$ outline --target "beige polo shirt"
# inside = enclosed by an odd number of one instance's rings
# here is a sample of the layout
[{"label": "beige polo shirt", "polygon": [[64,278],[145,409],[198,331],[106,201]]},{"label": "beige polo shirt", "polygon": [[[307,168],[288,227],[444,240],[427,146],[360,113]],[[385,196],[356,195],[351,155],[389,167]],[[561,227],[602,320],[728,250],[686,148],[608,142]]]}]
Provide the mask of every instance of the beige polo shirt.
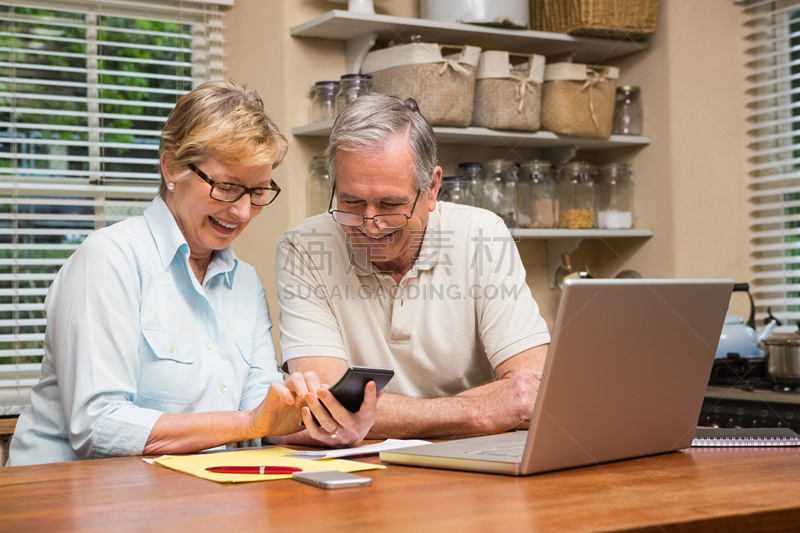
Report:
[{"label": "beige polo shirt", "polygon": [[549,332],[525,281],[525,272],[514,241],[502,220],[490,211],[441,201],[430,215],[427,229],[419,235],[423,242],[417,262],[399,283],[379,271],[348,243],[342,229],[328,213],[309,218],[285,234],[277,249],[276,272],[281,309],[280,320],[283,369],[290,359],[319,356],[346,359],[351,365],[394,369],[395,375],[385,390],[419,399],[449,396],[494,380],[493,368],[524,350],[550,342]]}]

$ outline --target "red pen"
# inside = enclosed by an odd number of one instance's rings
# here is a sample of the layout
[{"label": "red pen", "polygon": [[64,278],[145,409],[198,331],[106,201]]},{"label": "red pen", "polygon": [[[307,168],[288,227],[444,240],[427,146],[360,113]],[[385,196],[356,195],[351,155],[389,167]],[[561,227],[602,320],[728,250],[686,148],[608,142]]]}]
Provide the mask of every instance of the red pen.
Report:
[{"label": "red pen", "polygon": [[302,468],[279,466],[219,466],[215,467],[206,468],[207,471],[215,473],[251,474],[290,474],[294,472],[301,472]]}]

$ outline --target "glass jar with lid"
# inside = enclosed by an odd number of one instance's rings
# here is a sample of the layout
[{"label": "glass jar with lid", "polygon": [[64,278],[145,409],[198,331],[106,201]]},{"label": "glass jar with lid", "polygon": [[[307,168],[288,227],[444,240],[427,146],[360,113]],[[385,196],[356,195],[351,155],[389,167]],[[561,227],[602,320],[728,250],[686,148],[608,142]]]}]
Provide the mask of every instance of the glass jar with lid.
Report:
[{"label": "glass jar with lid", "polygon": [[516,227],[515,215],[518,178],[516,165],[513,161],[497,159],[486,161],[482,164],[483,169],[481,181],[480,206],[493,212],[502,218],[508,228]]},{"label": "glass jar with lid", "polygon": [[323,156],[313,156],[311,164],[311,170],[307,186],[307,216],[311,216],[327,212],[331,194],[330,179],[326,164],[326,158]]},{"label": "glass jar with lid", "polygon": [[471,179],[466,176],[443,177],[439,193],[437,197],[438,201],[452,202],[453,203],[474,206],[478,205],[473,191],[473,184]]},{"label": "glass jar with lid", "polygon": [[643,131],[643,113],[642,104],[639,87],[627,85],[617,88],[615,102],[612,131],[613,134],[630,135],[642,135]]},{"label": "glass jar with lid", "polygon": [[616,163],[599,167],[600,173],[598,208],[597,219],[599,229],[630,229],[632,225],[632,187],[630,164],[624,163]]},{"label": "glass jar with lid", "polygon": [[547,161],[535,160],[521,164],[517,195],[517,211],[516,220],[519,227],[524,228],[538,228],[543,229],[556,227],[556,204],[555,185],[552,177],[551,164]]},{"label": "glass jar with lid", "polygon": [[480,198],[480,188],[482,169],[481,163],[473,162],[465,162],[458,165],[456,172],[456,176],[467,177],[472,181],[473,187],[473,191],[476,201],[475,206],[479,206]]},{"label": "glass jar with lid", "polygon": [[372,90],[372,75],[350,74],[341,76],[339,90],[336,97],[336,114],[338,115],[345,107],[359,96],[369,94]]},{"label": "glass jar with lid", "polygon": [[592,228],[595,224],[595,184],[591,174],[591,166],[585,162],[568,163],[561,167],[560,178],[557,188],[559,200],[559,228],[570,229]]},{"label": "glass jar with lid", "polygon": [[319,81],[313,86],[310,93],[311,99],[311,103],[309,111],[309,123],[322,122],[336,118],[336,99],[339,89],[339,81]]}]

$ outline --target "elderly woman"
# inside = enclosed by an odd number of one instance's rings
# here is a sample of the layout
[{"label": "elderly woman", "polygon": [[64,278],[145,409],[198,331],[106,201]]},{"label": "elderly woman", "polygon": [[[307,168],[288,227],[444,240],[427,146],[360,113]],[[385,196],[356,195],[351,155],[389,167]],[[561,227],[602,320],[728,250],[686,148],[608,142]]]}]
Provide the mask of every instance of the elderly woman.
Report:
[{"label": "elderly woman", "polygon": [[21,415],[10,448],[9,466],[130,455],[192,452],[242,440],[298,432],[302,418],[310,439],[331,446],[351,445],[362,440],[374,421],[377,398],[373,384],[368,388],[359,414],[348,413],[319,383],[314,372],[292,374],[285,383],[277,365],[265,292],[253,267],[237,259],[230,245],[259,212],[274,201],[281,190],[270,175],[284,157],[289,144],[265,112],[258,95],[233,81],[206,83],[181,98],[168,118],[161,135],[160,154],[162,179],[159,195],[142,215],[92,233],[60,270],[45,300],[48,319],[41,382],[32,389],[32,408]]}]

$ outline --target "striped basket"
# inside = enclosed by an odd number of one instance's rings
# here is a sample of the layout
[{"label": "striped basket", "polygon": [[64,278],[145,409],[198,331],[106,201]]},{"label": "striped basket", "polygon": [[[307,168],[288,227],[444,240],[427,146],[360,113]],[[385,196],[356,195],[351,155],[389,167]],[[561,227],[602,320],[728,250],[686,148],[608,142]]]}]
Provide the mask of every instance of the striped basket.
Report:
[{"label": "striped basket", "polygon": [[656,29],[660,0],[531,0],[531,28],[535,30],[607,38],[618,38],[643,39],[653,34]]}]

